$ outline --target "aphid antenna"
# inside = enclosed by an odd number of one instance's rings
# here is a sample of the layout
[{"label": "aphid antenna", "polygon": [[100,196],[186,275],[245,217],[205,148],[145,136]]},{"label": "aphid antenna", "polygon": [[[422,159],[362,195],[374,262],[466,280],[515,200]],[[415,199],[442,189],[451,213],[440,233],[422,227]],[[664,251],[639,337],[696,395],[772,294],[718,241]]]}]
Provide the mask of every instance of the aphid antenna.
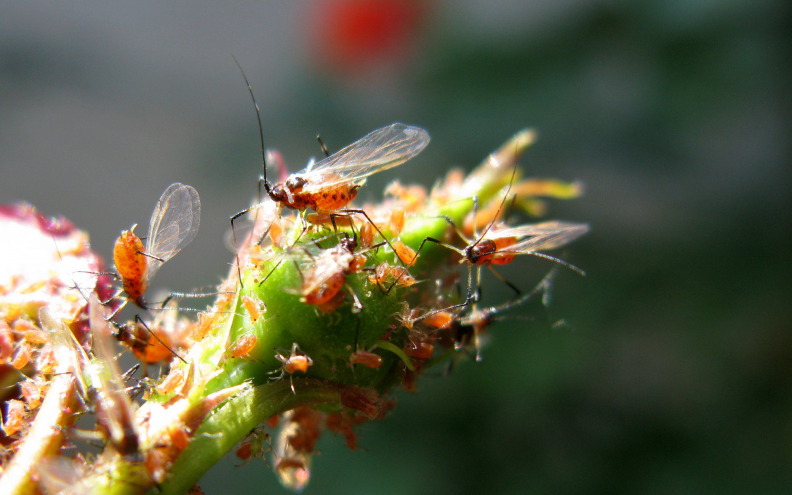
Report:
[{"label": "aphid antenna", "polygon": [[[237,240],[234,225],[234,221],[243,215],[253,210],[257,210],[263,201],[262,188],[262,184],[267,195],[272,196],[271,187],[267,179],[267,163],[262,120],[260,108],[257,102],[250,82],[237,58],[232,53],[231,55],[241,74],[246,84],[250,96],[253,103],[256,114],[259,131],[259,138],[262,161],[262,173],[260,174],[257,187],[258,191],[258,200],[257,204],[242,210],[231,216],[230,220],[237,262],[238,277],[241,285],[243,286],[240,264]],[[254,224],[257,219],[257,214],[254,218]]]},{"label": "aphid antenna", "polygon": [[[492,220],[480,235],[476,236],[475,221],[474,224],[474,237],[477,237],[474,245],[479,243],[489,231],[502,212],[515,178],[517,169],[517,163],[515,162],[509,182],[502,201]],[[474,195],[474,219],[478,203],[477,199]]]},{"label": "aphid antenna", "polygon": [[327,147],[323,141],[320,134],[317,134],[316,138],[322,151],[326,158],[330,156],[330,154]]},{"label": "aphid antenna", "polygon": [[239,69],[242,76],[245,82],[256,113],[259,130],[260,145],[262,160],[262,174],[260,175],[258,187],[259,187],[259,202],[261,202],[261,188],[262,182],[266,192],[271,195],[271,187],[267,179],[267,170],[266,151],[264,139],[263,127],[260,108],[257,102],[251,85],[238,59],[231,53],[232,58]]}]

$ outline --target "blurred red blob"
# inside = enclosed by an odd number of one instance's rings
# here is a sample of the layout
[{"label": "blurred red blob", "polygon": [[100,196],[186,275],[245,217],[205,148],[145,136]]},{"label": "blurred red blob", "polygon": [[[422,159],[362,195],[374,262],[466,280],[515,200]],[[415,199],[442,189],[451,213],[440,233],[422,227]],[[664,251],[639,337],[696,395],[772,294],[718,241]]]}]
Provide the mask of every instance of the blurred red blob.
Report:
[{"label": "blurred red blob", "polygon": [[359,73],[400,62],[410,55],[421,32],[422,27],[429,10],[429,0],[323,0],[311,11],[314,37],[312,47],[322,65],[334,72]]}]

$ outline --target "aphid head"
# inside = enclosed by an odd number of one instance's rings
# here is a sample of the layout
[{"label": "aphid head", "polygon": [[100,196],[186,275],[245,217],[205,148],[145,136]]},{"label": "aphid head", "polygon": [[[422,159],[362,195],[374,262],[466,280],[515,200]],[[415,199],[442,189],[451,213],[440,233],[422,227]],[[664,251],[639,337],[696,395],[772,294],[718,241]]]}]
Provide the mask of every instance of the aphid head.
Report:
[{"label": "aphid head", "polygon": [[358,245],[357,238],[353,235],[351,238],[348,234],[344,233],[344,235],[339,242],[339,246],[350,253],[354,252]]},{"label": "aphid head", "polygon": [[483,239],[465,248],[464,252],[465,256],[465,260],[475,264],[483,257],[495,253],[497,249],[495,242],[489,239]]},{"label": "aphid head", "polygon": [[276,185],[272,187],[267,191],[272,200],[277,203],[283,204],[287,204],[288,198],[285,188],[286,186],[282,183]]}]

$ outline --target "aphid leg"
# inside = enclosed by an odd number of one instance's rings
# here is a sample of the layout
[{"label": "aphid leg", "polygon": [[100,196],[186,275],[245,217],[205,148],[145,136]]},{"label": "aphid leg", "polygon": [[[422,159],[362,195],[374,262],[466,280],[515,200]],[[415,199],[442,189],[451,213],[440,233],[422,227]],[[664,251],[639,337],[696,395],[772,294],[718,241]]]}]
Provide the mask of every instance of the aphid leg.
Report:
[{"label": "aphid leg", "polygon": [[[278,262],[266,276],[259,282],[258,286],[260,287],[263,283],[267,281],[267,280],[274,272],[280,265],[283,261],[283,259],[282,259],[278,261]],[[298,270],[299,272],[299,267]]]},{"label": "aphid leg", "polygon": [[552,261],[573,271],[577,273],[582,276],[586,276],[586,272],[584,270],[573,264],[556,257],[544,253],[536,252],[532,252],[528,254],[545,259]]},{"label": "aphid leg", "polygon": [[352,297],[353,299],[353,304],[352,313],[358,314],[363,310],[363,306],[358,296],[352,287],[347,283],[343,284]]},{"label": "aphid leg", "polygon": [[235,229],[234,222],[236,220],[243,215],[253,210],[258,210],[258,208],[262,206],[262,202],[242,210],[229,217],[231,226],[233,242],[239,281],[240,281],[240,285],[244,288],[242,283],[241,270],[241,262],[239,256],[239,248]]},{"label": "aphid leg", "polygon": [[187,361],[183,358],[170,347],[154,332],[149,328],[139,315],[135,315],[135,324],[142,324],[145,329],[164,347],[184,363],[187,364]]},{"label": "aphid leg", "polygon": [[[402,277],[405,274],[409,272],[408,263],[405,263],[397,253],[390,241],[368,215],[363,209],[344,209],[337,211],[341,213],[354,213],[362,215],[376,231],[390,248],[399,263],[404,268],[404,272],[402,272],[385,292],[386,294],[389,293]],[[417,251],[415,256],[409,263],[410,267],[417,258]]]},{"label": "aphid leg", "polygon": [[186,298],[200,298],[234,293],[231,291],[209,292],[202,292],[202,288],[198,288],[198,292],[170,292],[166,298],[162,301],[157,303],[151,303],[159,306],[159,309],[164,309],[171,300],[180,300]]},{"label": "aphid leg", "polygon": [[[518,296],[522,294],[522,291],[506,278],[492,267],[492,265],[488,265],[488,267],[493,274],[501,281],[514,291]],[[480,298],[480,287],[477,291],[479,294],[479,300]]]}]

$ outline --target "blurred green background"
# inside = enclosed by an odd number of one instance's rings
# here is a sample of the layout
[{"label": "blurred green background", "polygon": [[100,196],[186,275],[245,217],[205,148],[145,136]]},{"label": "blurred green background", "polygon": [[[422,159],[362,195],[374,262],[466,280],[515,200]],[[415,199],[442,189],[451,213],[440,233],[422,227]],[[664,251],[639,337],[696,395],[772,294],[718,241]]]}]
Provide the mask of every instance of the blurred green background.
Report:
[{"label": "blurred green background", "polygon": [[[331,0],[310,2],[187,3],[4,2],[0,19],[0,201],[29,200],[47,214],[62,214],[90,232],[96,250],[108,257],[117,232],[135,222],[145,225],[158,195],[173,181],[193,184],[205,204],[198,239],[159,273],[155,285],[181,290],[218,282],[232,260],[223,243],[230,215],[247,206],[255,195],[260,160],[254,113],[231,53],[241,61],[259,97],[267,144],[280,150],[293,171],[320,152],[313,137],[320,132],[332,150],[395,120],[423,126],[433,135],[432,145],[414,161],[370,181],[360,197],[374,197],[393,176],[428,185],[452,165],[470,169],[519,128],[534,126],[541,138],[522,160],[528,175],[584,181],[588,190],[582,200],[552,203],[549,217],[591,223],[593,230],[564,255],[589,273],[586,278],[562,272],[554,289],[549,321],[565,320],[561,326],[511,319],[494,326],[481,364],[463,363],[447,378],[436,372],[420,381],[418,394],[398,393],[399,405],[387,420],[360,428],[360,451],[349,452],[338,437],[323,438],[308,493],[789,493],[792,483],[792,348],[790,266],[790,7],[780,0],[679,2],[467,0],[463,1]],[[238,460],[226,458],[200,483],[207,493],[282,493],[272,473],[261,461],[237,468]],[[550,267],[544,260],[520,259],[509,276],[527,287]],[[484,294],[493,301],[510,297],[507,290],[493,283]]]}]

